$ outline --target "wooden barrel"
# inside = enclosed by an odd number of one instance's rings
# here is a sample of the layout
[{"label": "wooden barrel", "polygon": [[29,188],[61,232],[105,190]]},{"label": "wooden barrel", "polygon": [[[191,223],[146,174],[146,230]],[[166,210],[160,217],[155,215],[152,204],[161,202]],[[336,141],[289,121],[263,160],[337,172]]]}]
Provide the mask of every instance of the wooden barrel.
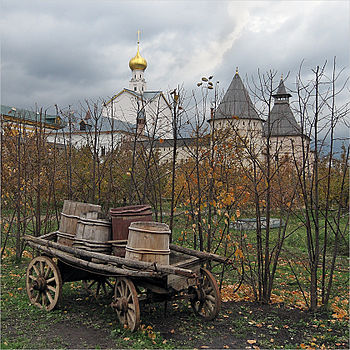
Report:
[{"label": "wooden barrel", "polygon": [[111,241],[107,242],[111,244],[112,248],[113,255],[121,257],[125,257],[125,253],[126,253],[125,249],[127,244],[127,240],[113,240]]},{"label": "wooden barrel", "polygon": [[96,218],[95,219],[91,218],[86,218],[90,215],[84,215],[77,221],[76,239],[86,240],[88,241],[105,243],[111,239],[111,225],[110,221]]},{"label": "wooden barrel", "polygon": [[155,222],[134,222],[130,224],[128,242],[125,249],[126,251],[125,258],[148,262],[154,262],[168,265],[170,252],[169,245],[169,239],[170,231],[167,224]]},{"label": "wooden barrel", "polygon": [[82,214],[88,212],[101,212],[101,206],[93,204],[72,201],[68,200],[64,201],[63,209],[61,215],[59,230],[60,232],[75,235],[76,233],[77,222]]},{"label": "wooden barrel", "polygon": [[109,254],[111,253],[112,245],[108,242],[97,242],[89,240],[78,239],[75,237],[73,244],[74,249],[75,248],[82,249],[88,251],[100,253]]},{"label": "wooden barrel", "polygon": [[152,215],[151,206],[147,205],[137,205],[133,206],[130,206],[114,208],[110,208],[110,214],[112,221],[112,226],[113,240],[127,240],[129,232],[129,227],[132,222],[152,221]]},{"label": "wooden barrel", "polygon": [[72,246],[73,241],[76,233],[78,220],[83,213],[90,212],[96,212],[101,213],[101,206],[93,204],[72,201],[70,200],[65,200],[64,203],[58,232],[57,233],[57,242],[61,244],[66,245]]},{"label": "wooden barrel", "polygon": [[77,227],[76,234],[74,238],[73,247],[87,250],[89,251],[110,254],[112,246],[108,241],[111,239],[111,225],[110,220],[100,219],[100,213],[94,212],[89,212],[81,215],[77,223]]}]

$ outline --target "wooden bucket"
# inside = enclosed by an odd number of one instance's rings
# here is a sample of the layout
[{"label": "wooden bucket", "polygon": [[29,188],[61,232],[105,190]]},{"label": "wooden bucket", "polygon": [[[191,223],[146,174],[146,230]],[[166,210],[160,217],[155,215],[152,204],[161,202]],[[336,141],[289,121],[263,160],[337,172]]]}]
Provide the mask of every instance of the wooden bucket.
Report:
[{"label": "wooden bucket", "polygon": [[112,224],[113,240],[127,240],[129,232],[129,227],[132,222],[148,221],[152,221],[152,213],[150,205],[137,205],[135,206],[131,206],[115,208],[110,208],[110,215],[112,220]]},{"label": "wooden bucket", "polygon": [[87,203],[77,202],[71,201],[66,199],[64,202],[59,228],[59,232],[68,234],[72,235],[76,235],[77,224],[80,217],[83,213],[90,212],[101,212],[101,206]]},{"label": "wooden bucket", "polygon": [[169,239],[170,231],[167,224],[155,222],[134,222],[130,224],[128,242],[125,249],[126,251],[125,258],[148,262],[154,262],[168,265],[170,252],[169,245]]}]

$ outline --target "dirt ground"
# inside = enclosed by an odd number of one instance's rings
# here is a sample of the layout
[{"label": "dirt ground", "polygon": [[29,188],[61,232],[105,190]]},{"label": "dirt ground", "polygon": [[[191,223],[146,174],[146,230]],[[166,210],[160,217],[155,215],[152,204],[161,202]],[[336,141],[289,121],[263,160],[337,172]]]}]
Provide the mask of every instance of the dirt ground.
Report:
[{"label": "dirt ground", "polygon": [[[287,308],[282,305],[264,305],[248,302],[227,302],[222,304],[222,308],[218,317],[212,321],[206,321],[195,316],[191,308],[183,303],[168,303],[166,310],[164,303],[145,305],[141,310],[142,324],[156,334],[161,336],[163,345],[174,348],[217,349],[230,348],[235,349],[294,348],[319,346],[326,343],[325,347],[333,348],[329,342],[328,347],[326,335],[330,333],[329,341],[337,334],[338,339],[342,329],[337,330],[327,315],[315,317],[315,315],[296,309]],[[52,339],[63,337],[63,346],[68,349],[77,349],[86,348],[90,349],[145,348],[148,344],[141,344],[139,339],[135,338],[129,332],[119,334],[114,332],[115,322],[108,323],[108,327],[99,313],[95,300],[81,300],[71,300],[66,300],[64,309],[73,312],[67,318],[57,323],[50,330]],[[344,337],[344,342],[338,344],[337,348],[349,348],[349,343]],[[84,318],[84,307],[90,308],[89,312]],[[90,319],[91,311],[95,310],[96,314]],[[110,316],[109,307],[106,313]],[[157,343],[151,346],[157,348]]]}]

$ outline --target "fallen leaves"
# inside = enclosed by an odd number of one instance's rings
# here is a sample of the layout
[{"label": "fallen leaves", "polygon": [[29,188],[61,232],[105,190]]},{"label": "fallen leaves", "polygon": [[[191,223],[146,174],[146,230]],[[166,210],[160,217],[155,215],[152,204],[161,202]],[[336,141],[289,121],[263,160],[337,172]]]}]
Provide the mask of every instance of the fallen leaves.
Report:
[{"label": "fallen leaves", "polygon": [[336,319],[341,320],[345,318],[347,319],[349,318],[349,314],[347,308],[341,308],[334,303],[332,304],[332,308],[334,312],[332,315],[332,317]]},{"label": "fallen leaves", "polygon": [[257,341],[254,339],[249,339],[251,340],[247,340],[247,343],[251,345],[254,344],[256,344]]}]

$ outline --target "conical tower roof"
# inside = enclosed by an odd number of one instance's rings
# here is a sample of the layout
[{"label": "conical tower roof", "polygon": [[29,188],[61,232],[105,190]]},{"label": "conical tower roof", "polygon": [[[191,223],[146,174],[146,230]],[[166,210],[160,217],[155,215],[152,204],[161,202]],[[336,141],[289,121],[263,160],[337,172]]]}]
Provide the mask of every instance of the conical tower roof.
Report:
[{"label": "conical tower roof", "polygon": [[[269,119],[270,123],[270,136],[301,136],[302,132],[301,128],[298,124],[293,114],[289,104],[289,98],[291,95],[287,92],[282,79],[281,80],[277,92],[273,97],[275,98],[275,102],[273,107],[270,113]],[[264,127],[264,135],[267,136],[268,134],[268,121],[266,121]]]},{"label": "conical tower roof", "polygon": [[273,95],[273,97],[278,98],[283,97],[288,98],[286,97],[291,97],[291,94],[287,93],[284,83],[283,78],[281,78],[277,91],[277,93]]},{"label": "conical tower roof", "polygon": [[261,120],[256,111],[252,103],[248,93],[237,71],[232,80],[228,89],[225,94],[216,111],[214,118],[217,119],[222,119],[220,118],[229,119],[235,118],[244,119],[254,119]]}]

